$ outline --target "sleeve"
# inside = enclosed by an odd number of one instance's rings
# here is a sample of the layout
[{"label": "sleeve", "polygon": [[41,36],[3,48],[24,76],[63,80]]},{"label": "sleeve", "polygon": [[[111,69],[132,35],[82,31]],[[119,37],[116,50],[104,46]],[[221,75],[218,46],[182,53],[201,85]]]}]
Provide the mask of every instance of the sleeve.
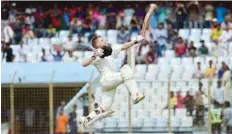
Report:
[{"label": "sleeve", "polygon": [[94,65],[95,65],[99,64],[100,60],[100,58],[98,57],[89,64]]},{"label": "sleeve", "polygon": [[113,51],[114,52],[112,52],[114,56],[118,55],[120,53],[121,49],[121,45],[117,45],[117,46],[112,47]]}]

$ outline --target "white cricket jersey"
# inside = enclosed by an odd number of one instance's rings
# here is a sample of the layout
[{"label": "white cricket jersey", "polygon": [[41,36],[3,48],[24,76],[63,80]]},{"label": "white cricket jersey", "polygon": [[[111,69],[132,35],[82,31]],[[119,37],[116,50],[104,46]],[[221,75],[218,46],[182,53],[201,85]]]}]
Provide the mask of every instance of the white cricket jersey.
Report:
[{"label": "white cricket jersey", "polygon": [[115,57],[121,50],[121,46],[115,46],[117,47],[112,47],[113,50],[111,55],[104,58],[97,57],[92,63],[97,69],[101,76],[101,77],[108,74],[109,73],[116,72],[115,69]]}]

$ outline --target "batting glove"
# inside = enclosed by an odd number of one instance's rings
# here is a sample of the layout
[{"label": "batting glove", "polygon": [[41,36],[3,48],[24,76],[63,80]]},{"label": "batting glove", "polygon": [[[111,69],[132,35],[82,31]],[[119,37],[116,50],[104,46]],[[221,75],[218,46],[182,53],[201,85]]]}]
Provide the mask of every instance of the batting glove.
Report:
[{"label": "batting glove", "polygon": [[94,56],[97,56],[95,57],[99,56],[99,57],[103,55],[104,54],[104,50],[102,49],[96,49],[94,52]]}]

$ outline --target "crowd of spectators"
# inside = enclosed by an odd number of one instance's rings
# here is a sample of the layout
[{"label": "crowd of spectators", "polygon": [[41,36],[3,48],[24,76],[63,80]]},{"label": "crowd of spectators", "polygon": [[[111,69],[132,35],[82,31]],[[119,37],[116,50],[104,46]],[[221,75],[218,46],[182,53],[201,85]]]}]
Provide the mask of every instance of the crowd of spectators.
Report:
[{"label": "crowd of spectators", "polygon": [[[141,28],[146,11],[149,8],[149,4],[145,2],[137,3],[121,3],[113,5],[113,3],[107,3],[99,4],[89,3],[82,6],[72,3],[65,6],[61,3],[51,3],[46,6],[42,4],[37,5],[32,3],[26,6],[16,2],[3,2],[2,11],[2,30],[3,36],[2,40],[6,43],[20,44],[23,38],[27,38],[31,39],[44,37],[48,38],[55,37],[60,30],[69,30],[71,34],[77,34],[81,36],[85,35],[87,32],[90,36],[95,34],[96,29],[119,29],[117,40],[118,43],[123,43],[130,40],[130,36],[134,33],[139,33]],[[229,49],[224,45],[220,44],[232,41],[232,35],[231,30],[232,26],[230,5],[226,5],[226,2],[163,2],[161,1],[157,2],[158,7],[154,12],[151,17],[149,29],[151,37],[151,42],[148,47],[147,45],[142,46],[138,55],[139,59],[137,59],[138,63],[145,63],[150,64],[155,62],[157,58],[164,55],[165,50],[172,49],[177,57],[189,56],[194,57],[202,55],[207,55],[218,56],[222,53],[220,49]],[[211,28],[212,32],[211,34],[212,50],[208,48],[208,43],[201,39],[201,46],[197,48],[195,44],[198,43],[193,40],[186,40],[178,36],[178,30],[183,28]]]}]

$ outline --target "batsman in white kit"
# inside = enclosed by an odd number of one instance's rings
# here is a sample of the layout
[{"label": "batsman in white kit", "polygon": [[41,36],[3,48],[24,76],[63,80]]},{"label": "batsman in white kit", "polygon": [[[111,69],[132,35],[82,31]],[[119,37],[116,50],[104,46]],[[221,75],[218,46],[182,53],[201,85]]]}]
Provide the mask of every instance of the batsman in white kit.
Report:
[{"label": "batsman in white kit", "polygon": [[116,89],[120,84],[125,84],[125,85],[129,92],[130,93],[133,104],[137,104],[138,103],[146,97],[140,93],[137,87],[136,80],[135,82],[134,74],[130,67],[127,65],[123,65],[125,66],[121,67],[120,72],[116,72],[114,66],[115,68],[115,64],[114,60],[116,55],[120,53],[120,51],[126,50],[127,49],[138,43],[138,44],[145,40],[145,37],[141,35],[138,35],[135,40],[126,43],[122,45],[117,45],[116,48],[113,48],[106,43],[102,38],[101,36],[97,36],[93,37],[92,41],[92,45],[94,48],[94,55],[88,58],[83,61],[83,66],[94,65],[97,69],[100,74],[100,83],[103,93],[103,101],[99,108],[93,110],[87,117],[83,117],[79,118],[78,122],[78,126],[81,131],[86,127],[90,126],[95,121],[114,113],[114,111],[110,110],[111,107],[114,101],[114,100]]}]

